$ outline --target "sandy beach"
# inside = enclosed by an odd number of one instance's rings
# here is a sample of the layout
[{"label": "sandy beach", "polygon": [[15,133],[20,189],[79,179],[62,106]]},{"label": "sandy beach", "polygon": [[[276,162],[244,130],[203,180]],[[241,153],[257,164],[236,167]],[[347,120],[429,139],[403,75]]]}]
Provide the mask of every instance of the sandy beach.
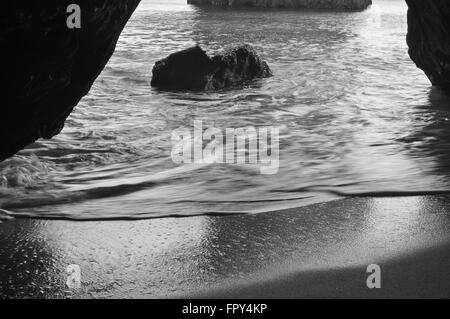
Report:
[{"label": "sandy beach", "polygon": [[[185,218],[171,218],[136,221],[82,222],[31,220],[13,220],[0,225],[0,268],[0,297],[51,298],[178,298],[229,298],[316,298],[368,298],[449,297],[450,293],[450,249],[450,204],[446,196],[379,198],[346,199],[294,209],[263,214],[230,216],[201,216]],[[379,264],[382,270],[382,289],[371,290],[366,287],[366,269],[369,264]],[[82,289],[70,290],[66,285],[66,267],[72,264],[81,266]]]}]

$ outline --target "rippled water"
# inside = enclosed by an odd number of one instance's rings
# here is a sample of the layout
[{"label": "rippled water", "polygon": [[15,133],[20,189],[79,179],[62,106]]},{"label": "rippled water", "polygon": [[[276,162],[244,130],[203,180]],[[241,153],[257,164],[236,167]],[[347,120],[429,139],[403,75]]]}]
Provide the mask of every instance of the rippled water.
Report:
[{"label": "rippled water", "polygon": [[[39,141],[16,156],[0,164],[0,207],[20,215],[51,218],[92,219],[148,218],[161,216],[218,213],[258,212],[319,202],[335,198],[337,192],[349,194],[394,191],[427,191],[450,188],[448,157],[450,150],[449,99],[432,86],[407,55],[406,34],[406,4],[400,0],[376,0],[368,11],[357,13],[239,9],[203,9],[186,5],[184,0],[144,0],[121,36],[116,52],[88,96],[84,98],[67,121],[64,131],[51,141]],[[275,77],[258,81],[244,88],[211,93],[161,92],[150,88],[151,70],[155,62],[173,52],[198,43],[210,52],[245,42],[253,45],[268,62]],[[218,128],[275,126],[280,128],[280,168],[277,175],[262,175],[256,167],[221,164],[201,165],[175,165],[171,159],[171,133],[175,128],[193,126],[194,120],[203,120],[204,125]]]}]

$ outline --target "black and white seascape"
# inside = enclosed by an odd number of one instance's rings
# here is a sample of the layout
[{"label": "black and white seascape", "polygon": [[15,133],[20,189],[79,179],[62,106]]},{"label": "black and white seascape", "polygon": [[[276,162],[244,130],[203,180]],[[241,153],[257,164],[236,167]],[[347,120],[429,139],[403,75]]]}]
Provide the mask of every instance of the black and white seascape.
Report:
[{"label": "black and white seascape", "polygon": [[[449,33],[448,24],[449,6],[436,0],[424,3],[415,0],[255,1],[252,6],[230,1],[147,0],[119,1],[61,1],[59,5],[6,4],[2,6],[0,41],[3,60],[11,61],[1,78],[10,84],[2,89],[5,103],[0,106],[0,298],[280,298],[448,297],[450,293],[449,267],[450,226],[450,108]],[[188,304],[179,311],[197,315],[200,309]],[[220,308],[202,308],[213,316]],[[405,274],[422,278],[413,284]]]}]

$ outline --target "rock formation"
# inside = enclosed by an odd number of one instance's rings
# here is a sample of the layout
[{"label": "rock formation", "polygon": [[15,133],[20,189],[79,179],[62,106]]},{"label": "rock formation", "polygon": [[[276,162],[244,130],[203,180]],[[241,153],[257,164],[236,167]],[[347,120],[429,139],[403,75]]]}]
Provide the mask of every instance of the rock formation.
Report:
[{"label": "rock formation", "polygon": [[[77,0],[19,1],[5,0],[0,3],[0,56],[2,63],[0,117],[0,162],[39,138],[50,138],[59,133],[63,127],[66,118],[80,100],[85,95],[112,55],[121,31],[141,0]],[[247,45],[213,58],[208,57],[204,51],[197,47],[173,55],[157,64],[154,69],[153,85],[167,88],[214,89],[232,86],[259,77],[271,76],[270,68]],[[409,7],[407,40],[411,58],[427,75],[433,84],[450,92],[450,2],[442,0],[406,0]],[[362,10],[371,4],[372,0],[187,0],[190,4],[235,5],[246,5],[266,7],[315,8]],[[68,16],[67,7],[76,2],[81,6],[81,29],[68,29],[66,21]]]},{"label": "rock formation", "polygon": [[[114,52],[116,43],[123,28],[141,0],[70,0],[24,1],[2,0],[0,6],[0,58],[2,62],[0,116],[0,161],[14,154],[22,148],[40,138],[50,138],[59,133],[63,127],[66,118],[84,95],[88,93],[91,86]],[[68,29],[67,19],[71,15],[67,11],[69,4],[79,4],[81,11],[81,29]]]},{"label": "rock formation", "polygon": [[346,10],[353,11],[362,11],[372,4],[372,0],[188,0],[188,4],[203,5],[239,6],[247,6],[273,8],[298,8],[321,9]]},{"label": "rock formation", "polygon": [[417,66],[423,70],[433,84],[442,88],[450,93],[450,1],[442,0],[406,0],[408,7],[408,31],[407,40],[409,47],[409,52],[410,56]]},{"label": "rock formation", "polygon": [[175,53],[164,59],[156,63],[153,69],[153,76],[151,85],[162,89],[169,89],[174,90],[178,89],[197,90],[214,90],[232,87],[243,84],[256,78],[270,77],[272,73],[267,63],[262,60],[251,46],[247,45],[243,45],[236,48],[225,51],[224,53],[213,57],[209,57],[204,50],[198,46],[179,52]]}]

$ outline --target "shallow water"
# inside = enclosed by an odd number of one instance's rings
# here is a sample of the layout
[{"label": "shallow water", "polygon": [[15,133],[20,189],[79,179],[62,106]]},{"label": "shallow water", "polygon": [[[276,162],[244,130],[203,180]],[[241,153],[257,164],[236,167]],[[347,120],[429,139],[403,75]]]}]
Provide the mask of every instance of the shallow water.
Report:
[{"label": "shallow water", "polygon": [[[63,133],[49,141],[39,141],[16,156],[0,164],[0,207],[19,216],[78,219],[137,219],[174,215],[219,214],[267,211],[325,201],[342,194],[416,191],[425,193],[437,189],[450,189],[448,157],[450,153],[449,98],[431,86],[428,80],[409,58],[406,43],[406,4],[401,0],[376,0],[369,10],[359,13],[246,9],[206,9],[186,5],[184,0],[143,0],[121,37],[114,55],[88,95],[80,103],[67,121]],[[241,88],[211,93],[163,92],[150,88],[151,70],[155,62],[173,52],[199,43],[211,53],[244,42],[253,45],[272,68],[274,76]],[[280,169],[276,175],[262,175],[254,165],[175,165],[171,158],[171,133],[179,127],[193,128],[194,120],[202,120],[204,127],[230,128],[271,126],[280,128]]]}]

